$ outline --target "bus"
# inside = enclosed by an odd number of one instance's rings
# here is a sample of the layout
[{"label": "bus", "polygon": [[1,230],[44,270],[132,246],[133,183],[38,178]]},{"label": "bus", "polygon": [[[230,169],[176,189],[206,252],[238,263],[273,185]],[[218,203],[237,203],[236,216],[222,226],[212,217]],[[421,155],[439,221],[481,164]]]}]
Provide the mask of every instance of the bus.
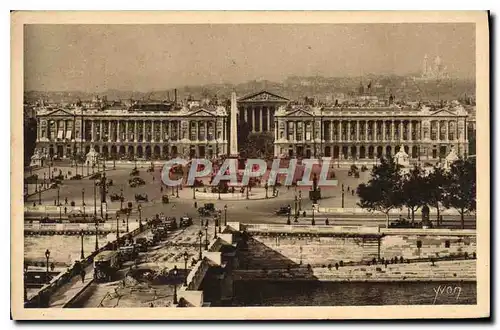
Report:
[{"label": "bus", "polygon": [[113,277],[120,268],[120,256],[119,252],[115,251],[102,251],[94,257],[94,280],[107,282],[111,281]]}]

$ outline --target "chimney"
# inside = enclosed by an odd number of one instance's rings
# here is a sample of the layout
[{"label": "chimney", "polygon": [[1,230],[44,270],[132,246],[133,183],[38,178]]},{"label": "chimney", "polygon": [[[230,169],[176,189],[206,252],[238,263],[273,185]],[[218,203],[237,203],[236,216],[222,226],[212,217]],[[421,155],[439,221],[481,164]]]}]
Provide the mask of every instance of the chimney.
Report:
[{"label": "chimney", "polygon": [[177,89],[174,89],[174,104],[177,104]]}]

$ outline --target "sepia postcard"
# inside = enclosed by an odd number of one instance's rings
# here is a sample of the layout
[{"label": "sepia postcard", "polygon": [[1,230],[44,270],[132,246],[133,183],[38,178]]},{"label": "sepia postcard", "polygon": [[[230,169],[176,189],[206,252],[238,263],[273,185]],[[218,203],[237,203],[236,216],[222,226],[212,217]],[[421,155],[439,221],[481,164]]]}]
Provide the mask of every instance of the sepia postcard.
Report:
[{"label": "sepia postcard", "polygon": [[308,12],[267,11],[147,12],[11,12],[12,149],[11,156],[11,311],[13,320],[246,320],[484,318],[490,317],[490,234],[489,13],[476,11]]}]

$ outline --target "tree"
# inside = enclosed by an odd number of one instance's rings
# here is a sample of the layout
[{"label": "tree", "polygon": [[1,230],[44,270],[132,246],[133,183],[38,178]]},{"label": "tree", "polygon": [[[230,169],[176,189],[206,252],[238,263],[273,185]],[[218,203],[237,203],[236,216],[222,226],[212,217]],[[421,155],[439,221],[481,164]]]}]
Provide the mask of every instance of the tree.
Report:
[{"label": "tree", "polygon": [[250,133],[241,148],[246,151],[248,158],[258,158],[256,157],[272,158],[274,154],[274,138],[272,134],[268,132],[261,133]]},{"label": "tree", "polygon": [[443,201],[444,206],[448,208],[451,207],[455,208],[460,213],[461,219],[461,227],[464,228],[464,217],[465,213],[471,212],[476,210],[476,166],[474,161],[469,159],[460,159],[452,163],[448,174],[449,178],[449,184],[447,185],[445,197]]},{"label": "tree", "polygon": [[410,172],[403,177],[401,188],[401,194],[402,204],[409,208],[411,212],[412,221],[414,221],[414,214],[420,207],[426,203],[426,198],[427,194],[426,190],[427,178],[424,176],[425,172],[419,166],[414,166],[410,171]]},{"label": "tree", "polygon": [[426,196],[427,203],[431,205],[436,208],[437,212],[437,219],[436,224],[439,225],[441,208],[442,203],[445,197],[446,192],[449,181],[449,177],[443,168],[438,166],[435,166],[432,172],[427,176],[426,181],[426,187],[425,189],[427,197]]},{"label": "tree", "polygon": [[386,215],[386,226],[389,227],[389,212],[393,209],[399,207],[401,204],[401,174],[400,172],[401,166],[395,163],[390,155],[388,159],[381,158],[381,163],[378,165],[373,167],[371,174],[371,178],[367,184],[360,184],[357,189],[357,194],[360,199],[359,206],[372,211],[379,211]]}]

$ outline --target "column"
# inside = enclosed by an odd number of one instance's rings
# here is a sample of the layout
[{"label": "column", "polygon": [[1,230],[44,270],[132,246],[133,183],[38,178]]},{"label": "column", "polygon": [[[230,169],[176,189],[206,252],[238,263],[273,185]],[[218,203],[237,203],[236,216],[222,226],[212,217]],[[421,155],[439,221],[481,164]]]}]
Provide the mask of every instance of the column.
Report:
[{"label": "column", "polygon": [[111,133],[112,123],[110,119],[108,122],[108,142],[111,142],[112,140],[112,135]]},{"label": "column", "polygon": [[151,142],[155,142],[155,129],[154,131],[155,125],[155,121],[153,120],[151,120]]},{"label": "column", "polygon": [[260,132],[264,132],[263,121],[263,107],[260,107],[260,122],[259,129],[260,127]]},{"label": "column", "polygon": [[143,143],[146,139],[146,125],[147,121],[145,119],[143,122],[143,130],[142,128],[143,134]]},{"label": "column", "polygon": [[437,141],[440,141],[441,131],[441,122],[439,119],[437,122]]},{"label": "column", "polygon": [[129,120],[126,120],[125,123],[125,141],[128,142],[129,142]]},{"label": "column", "polygon": [[386,139],[386,123],[384,119],[382,122],[382,141],[385,141]]},{"label": "column", "polygon": [[351,120],[347,121],[347,141],[350,141],[351,139],[350,135],[351,131],[351,121],[349,121]]},{"label": "column", "polygon": [[94,142],[95,140],[95,127],[94,120],[92,120],[91,123],[91,142]]},{"label": "column", "polygon": [[339,127],[338,125],[339,130],[338,131],[339,141],[342,141],[342,120],[339,120]]},{"label": "column", "polygon": [[99,123],[99,133],[100,131],[99,137],[99,141],[100,141],[104,142],[103,135],[103,125],[104,121],[102,120],[100,120]]},{"label": "column", "polygon": [[136,120],[134,120],[134,142],[137,142],[138,140],[138,121]]},{"label": "column", "polygon": [[446,136],[445,140],[448,141],[449,141],[449,121],[445,121],[446,133],[445,131]]},{"label": "column", "polygon": [[359,120],[357,120],[356,123],[356,141],[359,141],[359,129],[360,125],[359,124]]},{"label": "column", "polygon": [[267,119],[266,124],[266,131],[270,131],[272,125],[271,124],[271,117],[270,115],[271,109],[269,106],[266,111],[266,115]]},{"label": "column", "polygon": [[409,123],[408,132],[409,136],[409,140],[412,141],[413,141],[412,136],[413,129],[412,128],[412,122],[410,119]]},{"label": "column", "polygon": [[[160,120],[159,122],[160,126],[160,142],[163,142],[164,140],[164,129],[163,131],[164,126],[164,122]],[[161,148],[161,153],[163,149],[164,148]]]},{"label": "column", "polygon": [[[334,121],[332,119],[330,122],[330,141],[333,141],[334,140],[333,135],[334,130],[333,129],[334,125]],[[333,149],[332,152],[333,154]]]},{"label": "column", "polygon": [[395,121],[393,120],[391,120],[391,141],[394,141],[395,139]]},{"label": "column", "polygon": [[367,121],[369,120],[365,121],[365,141],[369,141],[368,132],[369,121]]}]

